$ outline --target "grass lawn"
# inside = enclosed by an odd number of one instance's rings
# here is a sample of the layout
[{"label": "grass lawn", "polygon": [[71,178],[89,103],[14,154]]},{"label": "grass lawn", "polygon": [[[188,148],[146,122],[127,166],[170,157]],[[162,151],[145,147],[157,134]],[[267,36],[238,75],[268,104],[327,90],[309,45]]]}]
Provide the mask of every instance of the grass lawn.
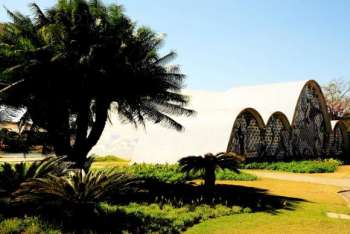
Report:
[{"label": "grass lawn", "polygon": [[95,169],[102,169],[118,167],[125,166],[125,167],[129,165],[129,162],[125,161],[127,162],[120,162],[116,161],[112,162],[105,162],[101,161],[103,162],[94,162],[92,166],[94,170]]},{"label": "grass lawn", "polygon": [[295,210],[280,210],[276,213],[259,212],[246,214],[240,214],[218,218],[201,223],[189,229],[186,233],[190,234],[199,233],[292,233],[350,233],[350,220],[345,220],[331,219],[326,216],[326,212],[335,212],[349,214],[350,210],[347,206],[346,202],[336,193],[342,189],[333,186],[321,185],[299,182],[284,181],[269,179],[260,179],[256,181],[247,181],[243,182],[237,181],[224,181],[221,183],[240,185],[264,189],[268,189],[271,194],[304,199],[305,200],[297,204]]}]

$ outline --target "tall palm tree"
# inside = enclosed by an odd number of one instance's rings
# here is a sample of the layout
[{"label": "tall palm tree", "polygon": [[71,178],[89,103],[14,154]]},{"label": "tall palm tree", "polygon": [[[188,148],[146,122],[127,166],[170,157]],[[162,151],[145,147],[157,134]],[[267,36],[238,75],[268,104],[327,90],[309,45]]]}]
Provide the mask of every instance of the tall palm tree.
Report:
[{"label": "tall palm tree", "polygon": [[[35,4],[31,4],[35,17],[32,19],[21,14],[8,11],[12,21],[4,26],[4,30],[0,35],[0,82],[9,83],[0,95],[1,104],[27,111],[33,125],[47,130],[57,155],[68,155],[70,159],[82,164],[90,150],[98,141],[111,111],[116,111],[122,119],[137,125],[145,125],[146,121],[163,124],[179,131],[183,129],[181,124],[174,120],[170,115],[192,115],[193,111],[184,107],[188,104],[188,97],[181,94],[185,76],[181,73],[179,67],[168,63],[175,57],[174,51],[161,57],[158,52],[164,39],[145,27],[137,28],[133,22],[123,14],[122,7],[115,5],[106,6],[96,0],[58,0],[56,6],[44,12]],[[74,144],[70,139],[75,139]]]},{"label": "tall palm tree", "polygon": [[243,161],[243,157],[233,153],[227,153],[221,152],[216,154],[208,153],[203,156],[191,156],[185,157],[179,160],[179,164],[182,172],[189,173],[196,173],[200,172],[202,174],[204,181],[204,186],[208,188],[212,188],[215,186],[215,182],[216,178],[215,173],[217,170],[224,169],[229,169],[239,173],[238,166]]}]

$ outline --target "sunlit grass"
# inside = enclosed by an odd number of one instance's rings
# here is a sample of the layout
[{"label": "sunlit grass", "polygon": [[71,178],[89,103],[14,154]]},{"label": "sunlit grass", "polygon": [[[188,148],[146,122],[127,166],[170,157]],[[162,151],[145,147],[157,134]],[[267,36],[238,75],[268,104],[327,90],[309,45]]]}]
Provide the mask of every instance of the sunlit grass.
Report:
[{"label": "sunlit grass", "polygon": [[201,223],[189,229],[187,233],[294,233],[350,233],[350,220],[345,220],[331,219],[326,216],[326,212],[333,212],[349,214],[350,210],[347,206],[346,202],[336,193],[342,189],[334,186],[320,185],[308,183],[285,181],[269,179],[260,179],[256,181],[247,181],[243,182],[239,181],[222,182],[222,183],[240,185],[258,188],[268,189],[270,194],[306,199],[297,205],[295,210],[280,210],[275,214],[260,212],[248,214],[241,214],[219,218]]}]

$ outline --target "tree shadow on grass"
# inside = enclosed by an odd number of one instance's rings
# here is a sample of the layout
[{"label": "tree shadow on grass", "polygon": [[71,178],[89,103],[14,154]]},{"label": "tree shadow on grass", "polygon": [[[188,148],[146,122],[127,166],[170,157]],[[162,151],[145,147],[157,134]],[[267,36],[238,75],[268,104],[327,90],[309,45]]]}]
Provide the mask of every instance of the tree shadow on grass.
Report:
[{"label": "tree shadow on grass", "polygon": [[[108,202],[112,208],[105,209],[100,206],[90,206],[88,203],[86,207],[74,207],[64,206],[58,207],[53,200],[52,207],[44,206],[32,213],[51,224],[61,227],[63,232],[72,233],[122,233],[126,231],[129,233],[179,233],[189,227],[204,220],[199,216],[194,217],[179,225],[188,217],[182,217],[167,216],[167,209],[158,214],[152,213],[152,207],[146,212],[136,209],[131,212],[121,207],[132,202],[138,203],[148,207],[152,204],[156,203],[161,207],[170,205],[177,208],[188,207],[189,211],[193,211],[198,207],[202,205],[207,205],[216,209],[218,204],[228,207],[238,206],[242,208],[240,212],[249,212],[262,211],[277,215],[282,209],[287,210],[294,210],[299,202],[305,200],[269,194],[268,190],[256,188],[234,185],[216,185],[215,188],[209,190],[195,184],[185,183],[171,184],[152,179],[147,179],[140,187],[137,192],[115,195]],[[181,214],[185,216],[188,214]]]},{"label": "tree shadow on grass", "polygon": [[277,214],[279,209],[294,210],[298,203],[305,200],[297,198],[288,197],[269,194],[268,190],[264,189],[235,185],[227,185],[219,184],[215,186],[215,188],[209,190],[193,183],[187,183],[171,184],[162,182],[155,180],[147,180],[143,185],[141,190],[137,193],[117,200],[114,202],[123,203],[134,202],[147,203],[170,204],[175,207],[180,207],[184,205],[191,205],[195,206],[204,204],[211,205],[216,205],[221,204],[227,206],[239,206],[245,208],[249,208],[253,211],[262,211]]},{"label": "tree shadow on grass", "polygon": [[[243,208],[249,208],[249,212],[261,211],[276,215],[282,210],[294,210],[299,202],[305,201],[301,199],[269,194],[268,190],[256,188],[234,185],[217,185],[212,190],[208,190],[201,186],[194,184],[183,183],[177,184],[172,184],[156,181],[158,180],[147,180],[137,193],[128,194],[108,202],[119,205],[123,204],[126,205],[132,202],[139,203],[145,205],[157,203],[161,206],[171,205],[180,208],[185,206],[189,207],[193,210],[202,205],[208,205],[215,208],[218,204],[230,207],[234,206],[238,206],[242,208],[241,212],[245,212]],[[197,218],[180,227],[175,224],[177,221],[164,215],[156,216],[140,211],[127,212],[122,209],[117,208],[110,212],[104,208],[98,215],[90,218],[84,218],[83,222],[90,224],[89,229],[99,233],[121,233],[126,231],[130,233],[179,233],[189,227],[202,221],[200,217]],[[77,222],[75,221],[71,227],[73,229]]]}]

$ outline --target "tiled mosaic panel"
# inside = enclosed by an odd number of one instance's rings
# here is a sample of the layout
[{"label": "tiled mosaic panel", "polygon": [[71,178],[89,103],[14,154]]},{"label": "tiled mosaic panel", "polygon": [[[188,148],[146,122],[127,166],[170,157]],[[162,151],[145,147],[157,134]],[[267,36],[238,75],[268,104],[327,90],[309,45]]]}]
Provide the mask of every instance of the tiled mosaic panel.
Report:
[{"label": "tiled mosaic panel", "polygon": [[331,153],[335,156],[339,156],[343,154],[344,150],[344,139],[343,132],[342,132],[340,127],[337,127],[334,129],[333,136],[334,141],[332,146]]},{"label": "tiled mosaic panel", "polygon": [[266,145],[262,142],[263,140],[263,134],[262,129],[259,128],[257,120],[254,117],[250,112],[245,112],[240,115],[237,118],[234,125],[232,134],[231,151],[244,155],[248,157],[258,157],[260,153],[262,145]]},{"label": "tiled mosaic panel", "polygon": [[229,150],[246,156],[250,158],[263,158],[275,160],[282,160],[288,158],[300,159],[307,158],[316,158],[333,156],[339,156],[344,154],[344,137],[349,137],[337,127],[331,134],[327,133],[324,114],[322,111],[322,105],[323,97],[319,97],[316,89],[311,85],[305,87],[302,91],[296,107],[295,114],[294,125],[291,131],[286,129],[281,119],[276,116],[271,117],[265,128],[260,129],[257,121],[252,113],[248,111],[241,113],[236,120],[232,131],[231,142],[229,146]]},{"label": "tiled mosaic panel", "polygon": [[307,158],[324,156],[327,151],[329,137],[326,131],[326,124],[321,108],[320,98],[313,87],[305,87],[302,92],[298,103],[296,107],[295,118],[292,140],[293,154],[297,157],[303,157]]},{"label": "tiled mosaic panel", "polygon": [[265,134],[265,138],[266,148],[264,155],[266,158],[275,159],[283,159],[292,155],[292,149],[290,141],[291,135],[290,131],[286,128],[281,119],[277,118],[279,117],[272,116],[266,126]]}]

